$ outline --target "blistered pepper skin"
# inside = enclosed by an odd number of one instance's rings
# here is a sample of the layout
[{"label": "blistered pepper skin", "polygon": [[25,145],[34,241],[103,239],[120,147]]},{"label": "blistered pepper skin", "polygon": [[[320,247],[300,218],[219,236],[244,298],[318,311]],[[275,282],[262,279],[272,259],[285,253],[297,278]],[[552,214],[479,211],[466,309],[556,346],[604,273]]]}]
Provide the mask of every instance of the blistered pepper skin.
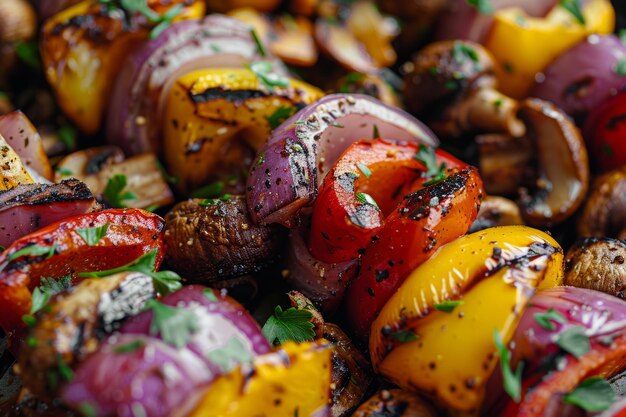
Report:
[{"label": "blistered pepper skin", "polygon": [[[527,302],[538,288],[550,288],[561,284],[563,277],[563,252],[556,241],[543,232],[523,226],[505,226],[485,230],[462,237],[446,245],[414,271],[387,303],[373,325],[370,340],[370,352],[375,370],[404,389],[429,393],[442,405],[458,411],[472,413],[478,411],[484,396],[485,385],[498,362],[497,352],[493,337],[494,329],[498,330],[505,345],[510,340]],[[435,306],[447,301],[461,301],[451,312],[439,311]],[[415,334],[415,340],[400,343],[396,336],[401,330]]]},{"label": "blistered pepper skin", "polygon": [[[23,336],[25,325],[21,318],[30,312],[32,291],[38,286],[42,277],[57,279],[70,274],[74,284],[79,280],[78,273],[107,270],[127,264],[153,249],[157,249],[156,268],[162,262],[165,252],[165,245],[163,237],[164,220],[157,215],[140,209],[115,209],[94,213],[90,213],[62,220],[19,239],[6,249],[0,256],[0,325],[13,341],[12,349],[19,348],[19,339]],[[103,226],[108,223],[106,234],[94,245],[89,245],[76,230]],[[49,253],[37,256],[15,256],[19,251],[32,246],[51,248]]]},{"label": "blistered pepper skin", "polygon": [[269,121],[281,107],[287,116],[322,97],[323,93],[316,88],[298,80],[290,79],[287,87],[274,86],[271,92],[251,70],[239,68],[213,68],[191,72],[179,78],[172,87],[165,106],[164,133],[164,156],[170,173],[179,179],[177,185],[184,191],[190,191],[208,182],[217,169],[226,170],[237,168],[239,174],[249,150],[256,151],[264,144],[273,127]]}]

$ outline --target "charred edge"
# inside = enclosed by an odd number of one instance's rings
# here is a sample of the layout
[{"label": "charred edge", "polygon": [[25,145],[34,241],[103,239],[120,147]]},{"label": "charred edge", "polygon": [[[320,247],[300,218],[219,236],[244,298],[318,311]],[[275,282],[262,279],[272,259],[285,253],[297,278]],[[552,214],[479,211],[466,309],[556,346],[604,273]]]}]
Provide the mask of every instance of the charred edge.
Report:
[{"label": "charred edge", "polygon": [[[80,200],[90,200],[94,198],[87,185],[80,181],[74,178],[65,180],[57,184],[43,184],[22,185],[14,189],[0,192],[0,209],[19,204],[35,205],[39,205],[68,202]],[[3,195],[10,198],[3,201]],[[22,189],[24,191],[19,193]]]},{"label": "charred edge", "polygon": [[156,295],[150,278],[146,276],[140,276],[132,275],[128,278],[124,279],[115,289],[111,291],[109,297],[102,297],[98,306],[98,316],[99,320],[98,335],[100,339],[118,329],[121,324],[124,320],[137,314],[142,311],[146,303]]},{"label": "charred edge", "polygon": [[311,157],[309,148],[302,142],[297,140],[286,139],[284,149],[289,159],[289,165],[293,182],[293,190],[295,196],[306,195],[306,190],[317,190],[317,179],[315,173],[310,170],[310,165],[308,161]]},{"label": "charred edge", "polygon": [[466,169],[449,176],[443,181],[410,194],[405,197],[405,203],[401,212],[414,221],[426,216],[430,209],[438,206],[445,200],[454,196],[467,185],[472,169]]},{"label": "charred edge", "polygon": [[235,90],[237,91],[228,90],[223,87],[209,88],[201,93],[193,94],[189,92],[189,96],[193,102],[197,104],[202,103],[206,103],[215,100],[223,99],[232,103],[241,103],[251,99],[265,97],[269,96],[265,92],[258,90]]}]

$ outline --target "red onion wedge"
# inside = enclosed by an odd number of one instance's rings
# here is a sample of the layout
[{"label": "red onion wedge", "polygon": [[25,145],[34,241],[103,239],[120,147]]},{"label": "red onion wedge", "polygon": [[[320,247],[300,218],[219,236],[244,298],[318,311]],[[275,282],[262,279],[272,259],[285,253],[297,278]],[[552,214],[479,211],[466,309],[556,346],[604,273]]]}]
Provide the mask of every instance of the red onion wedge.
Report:
[{"label": "red onion wedge", "polygon": [[173,415],[184,415],[193,408],[200,398],[198,388],[207,386],[218,376],[228,372],[241,364],[251,363],[256,356],[270,352],[271,348],[254,319],[236,302],[217,291],[198,286],[188,286],[160,300],[159,307],[166,309],[165,317],[170,317],[170,331],[176,333],[180,328],[189,331],[189,338],[183,341],[183,345],[176,346],[164,334],[164,328],[155,321],[155,306],[124,323],[118,334],[111,335],[96,354],[91,356],[77,367],[74,378],[62,389],[62,399],[74,408],[80,410],[86,406],[95,411],[94,416],[116,415],[123,417],[142,415],[153,417],[165,417]]},{"label": "red onion wedge", "polygon": [[20,111],[16,111],[0,116],[0,134],[17,153],[27,169],[29,168],[48,180],[53,180],[53,172],[47,156],[44,149],[42,140],[38,132],[26,115]]},{"label": "red onion wedge", "polygon": [[310,253],[300,229],[290,230],[287,254],[287,280],[292,287],[301,292],[326,314],[333,314],[338,308],[342,300],[347,287],[356,274],[356,268],[357,260],[338,263],[325,263],[314,258]]},{"label": "red onion wedge", "polygon": [[[467,0],[451,0],[438,21],[435,36],[437,40],[462,39],[481,43],[480,42],[484,41],[491,27],[493,20],[492,13],[484,14],[479,11],[476,6],[471,6]],[[518,7],[525,11],[529,16],[538,17],[543,17],[559,2],[556,0],[493,0],[490,2],[494,10],[499,10],[514,7]]]},{"label": "red onion wedge", "polygon": [[247,201],[254,223],[280,223],[289,227],[295,226],[295,216],[299,209],[314,202],[319,185],[330,168],[349,145],[358,140],[379,137],[391,140],[410,141],[436,146],[439,142],[435,135],[421,122],[402,110],[390,107],[375,99],[364,95],[333,94],[325,97],[299,111],[274,130],[267,143],[259,152],[251,167],[248,178]]},{"label": "red onion wedge", "polygon": [[274,62],[274,69],[283,75],[286,71],[283,65],[268,54],[265,50],[261,51],[253,36],[251,27],[235,19],[220,15],[212,15],[200,20],[188,20],[174,24],[168,28],[157,38],[146,43],[132,53],[118,78],[112,94],[108,115],[107,136],[109,143],[120,145],[129,155],[151,152],[158,152],[160,148],[161,117],[170,88],[178,77],[195,70],[212,67],[241,67],[245,64],[259,60],[270,60]]},{"label": "red onion wedge", "polygon": [[564,53],[551,63],[544,72],[545,78],[541,77],[541,82],[535,84],[530,95],[552,102],[571,116],[583,116],[600,105],[612,96],[616,95],[626,89],[626,78],[618,68],[619,63],[626,58],[626,47],[617,36],[613,35],[604,36],[592,35]]},{"label": "red onion wedge", "polygon": [[57,184],[34,184],[20,185],[13,189],[0,193],[0,245],[7,247],[19,238],[60,220],[93,211],[97,204],[95,199],[88,187],[83,183],[75,179],[69,179]]}]

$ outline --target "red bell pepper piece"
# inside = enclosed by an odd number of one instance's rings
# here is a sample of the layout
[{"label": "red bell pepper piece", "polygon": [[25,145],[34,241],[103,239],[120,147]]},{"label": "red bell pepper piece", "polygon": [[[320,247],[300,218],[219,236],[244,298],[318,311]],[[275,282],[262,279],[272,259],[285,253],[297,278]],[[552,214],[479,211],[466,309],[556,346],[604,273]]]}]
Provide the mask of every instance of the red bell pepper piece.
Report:
[{"label": "red bell pepper piece", "polygon": [[[12,340],[12,347],[19,346],[16,342],[22,338],[26,326],[22,318],[30,312],[32,292],[39,285],[41,277],[60,278],[70,274],[73,284],[79,281],[78,273],[112,269],[129,263],[144,254],[157,248],[156,267],[162,262],[165,252],[165,246],[162,234],[164,220],[159,216],[140,209],[115,209],[85,214],[57,222],[17,240],[0,255],[0,325]],[[107,225],[108,227],[103,237],[90,244],[79,234],[78,229],[89,229]]]},{"label": "red bell pepper piece", "polygon": [[[431,178],[427,176],[427,167],[419,157],[420,145],[412,142],[392,142],[381,139],[356,141],[346,150],[325,178],[317,196],[313,211],[311,230],[309,237],[309,250],[314,257],[324,262],[331,263],[345,262],[356,258],[368,245],[371,239],[383,226],[385,219],[398,205],[405,195],[418,189]],[[432,161],[438,167],[444,164],[448,168],[466,166],[462,162],[442,151],[437,150]]]},{"label": "red bell pepper piece", "polygon": [[591,113],[587,119],[584,129],[584,136],[593,157],[597,169],[602,172],[606,172],[626,164],[626,93],[622,93],[606,102]]},{"label": "red bell pepper piece", "polygon": [[[366,338],[372,323],[386,302],[402,283],[409,273],[426,260],[440,247],[466,233],[476,217],[484,191],[481,179],[475,167],[447,169],[448,176],[443,181],[422,188],[404,198],[403,203],[385,221],[384,227],[374,235],[362,258],[359,275],[353,282],[348,290],[345,302],[346,314],[353,329],[359,337]],[[424,180],[418,180],[420,186]]]},{"label": "red bell pepper piece", "polygon": [[[609,377],[623,369],[626,363],[626,335],[620,335],[614,339],[609,346],[596,342],[592,344],[592,348],[589,352],[578,358],[568,355],[565,364],[557,370],[546,375],[542,372],[531,376],[524,381],[521,403],[517,404],[511,399],[499,417],[542,417],[551,400],[554,396],[559,397],[572,391],[583,381],[589,377],[600,376]],[[616,417],[626,415],[626,410],[621,410]]]}]

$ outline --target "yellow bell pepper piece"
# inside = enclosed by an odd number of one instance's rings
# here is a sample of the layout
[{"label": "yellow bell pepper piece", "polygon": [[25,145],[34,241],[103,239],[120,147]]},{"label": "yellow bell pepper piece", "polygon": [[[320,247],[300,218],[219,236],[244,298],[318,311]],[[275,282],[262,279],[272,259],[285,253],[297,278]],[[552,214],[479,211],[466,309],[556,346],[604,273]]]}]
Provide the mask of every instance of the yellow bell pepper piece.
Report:
[{"label": "yellow bell pepper piece", "polygon": [[[164,155],[170,173],[179,179],[177,185],[184,191],[192,190],[210,180],[219,165],[228,169],[228,162],[240,172],[246,151],[257,150],[265,143],[273,127],[268,121],[286,118],[302,106],[313,102],[324,96],[320,90],[299,80],[290,79],[287,87],[272,86],[273,91],[269,90],[251,70],[239,68],[215,68],[191,72],[178,79],[172,87],[165,107],[164,132]],[[237,141],[235,137],[239,137],[246,142]]]},{"label": "yellow bell pepper piece", "polygon": [[[140,42],[147,39],[150,28],[146,26],[139,26],[131,30],[125,29],[124,16],[118,13],[109,17],[99,16],[102,4],[93,0],[85,0],[59,13],[47,20],[43,28],[41,43],[41,53],[45,74],[56,95],[60,107],[79,129],[88,134],[93,134],[98,131],[109,100],[110,91],[121,66],[125,64],[128,53]],[[205,12],[205,5],[203,0],[195,0],[175,17],[174,21],[202,17]],[[80,17],[92,19],[94,23],[84,27],[79,24],[67,23]],[[147,4],[160,13],[167,11],[161,6],[155,5],[156,1],[151,1]],[[102,39],[92,38],[90,28],[95,33],[99,30],[102,34]]]},{"label": "yellow bell pepper piece", "polygon": [[508,8],[495,12],[493,25],[484,45],[494,56],[499,64],[496,68],[496,73],[499,83],[499,89],[502,93],[518,99],[526,97],[535,80],[536,74],[542,71],[557,57],[592,33],[606,34],[613,32],[615,23],[615,12],[609,0],[590,0],[582,10],[586,25],[579,23],[570,12],[558,5],[544,18],[530,17],[520,8]]},{"label": "yellow bell pepper piece", "polygon": [[[426,392],[446,407],[463,412],[472,413],[479,410],[484,395],[485,385],[498,362],[497,352],[493,339],[494,328],[498,330],[505,342],[510,340],[525,306],[536,289],[553,287],[561,284],[563,279],[563,253],[557,242],[545,233],[523,226],[505,226],[485,230],[462,237],[448,244],[413,272],[388,302],[372,326],[370,341],[370,352],[375,370],[403,389]],[[461,301],[451,312],[439,311],[446,301]],[[399,332],[405,332],[404,343],[397,343]],[[415,334],[407,340],[406,331]]]},{"label": "yellow bell pepper piece", "polygon": [[211,384],[194,410],[186,417],[247,417],[263,415],[277,417],[312,416],[316,412],[329,406],[331,378],[331,346],[322,342],[297,344],[289,342],[281,346],[280,352],[270,353],[256,358],[253,363],[253,370],[238,368],[220,377]]},{"label": "yellow bell pepper piece", "polygon": [[0,190],[8,190],[22,184],[30,184],[35,182],[28,173],[19,156],[1,135],[0,137]]}]

